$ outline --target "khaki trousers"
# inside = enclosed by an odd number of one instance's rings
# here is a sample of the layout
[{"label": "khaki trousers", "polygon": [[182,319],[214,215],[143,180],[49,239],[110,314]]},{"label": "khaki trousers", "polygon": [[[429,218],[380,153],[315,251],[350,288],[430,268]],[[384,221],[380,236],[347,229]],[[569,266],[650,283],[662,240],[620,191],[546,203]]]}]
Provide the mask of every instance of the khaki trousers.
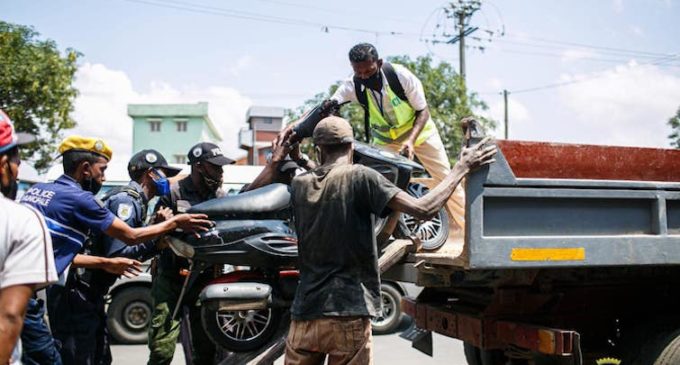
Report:
[{"label": "khaki trousers", "polygon": [[366,317],[327,317],[319,319],[304,321],[291,321],[289,333],[286,341],[285,360],[284,365],[322,365],[328,355],[328,365],[360,365],[373,364],[372,353],[372,336],[370,319]]},{"label": "khaki trousers", "polygon": [[[436,132],[420,145],[415,146],[415,154],[427,171],[431,176],[436,184],[440,183],[451,170],[450,163],[443,144],[438,132]],[[465,219],[465,194],[463,181],[461,182],[449,199],[446,206],[450,219],[450,235],[462,237],[464,235]],[[401,147],[402,142],[395,142],[384,145],[378,145],[378,147],[383,147],[397,153]]]}]

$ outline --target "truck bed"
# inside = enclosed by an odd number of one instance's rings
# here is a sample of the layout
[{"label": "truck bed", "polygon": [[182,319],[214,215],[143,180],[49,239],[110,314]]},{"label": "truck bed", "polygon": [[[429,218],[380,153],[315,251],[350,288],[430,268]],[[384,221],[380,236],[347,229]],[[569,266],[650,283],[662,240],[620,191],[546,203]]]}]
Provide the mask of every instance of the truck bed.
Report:
[{"label": "truck bed", "polygon": [[498,141],[499,151],[494,164],[472,173],[467,180],[466,225],[463,267],[474,269],[545,267],[649,265],[680,265],[680,150],[577,145],[534,142]]}]

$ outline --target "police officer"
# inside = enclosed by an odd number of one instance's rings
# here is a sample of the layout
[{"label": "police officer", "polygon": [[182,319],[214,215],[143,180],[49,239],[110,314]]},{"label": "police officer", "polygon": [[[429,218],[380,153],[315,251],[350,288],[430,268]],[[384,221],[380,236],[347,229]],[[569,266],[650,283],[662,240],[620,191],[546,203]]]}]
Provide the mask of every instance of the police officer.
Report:
[{"label": "police officer", "polygon": [[[128,185],[112,189],[103,198],[106,208],[131,227],[142,227],[145,223],[149,200],[157,196],[169,195],[170,185],[167,178],[177,175],[181,170],[168,165],[166,160],[158,151],[150,149],[137,152],[128,163],[128,172],[131,180]],[[83,273],[72,276],[68,280],[76,280],[82,283],[67,283],[67,287],[72,287],[81,294],[64,305],[74,305],[74,301],[90,302],[75,304],[90,313],[80,325],[91,327],[89,333],[95,334],[96,342],[76,343],[76,352],[94,353],[94,363],[102,365],[111,364],[110,340],[108,331],[104,297],[119,276],[100,270],[88,270]],[[96,235],[92,240],[90,254],[105,257],[126,257],[144,262],[158,252],[159,241],[152,240],[138,245],[130,246],[118,239],[104,235]],[[167,207],[165,214],[156,214],[156,223],[173,215]],[[95,348],[86,348],[93,345]]]},{"label": "police officer", "polygon": [[[170,364],[174,355],[176,342],[180,333],[180,320],[172,317],[184,280],[180,273],[189,267],[187,260],[177,257],[168,249],[164,249],[161,255],[158,271],[152,282],[152,295],[154,303],[151,325],[149,329],[149,342],[150,356],[148,364]],[[217,145],[205,142],[194,145],[189,151],[188,158],[192,173],[185,178],[171,185],[171,205],[176,213],[184,212],[190,207],[205,201],[227,195],[221,188],[222,184],[223,166],[235,162],[225,156]],[[200,310],[195,304],[202,284],[213,278],[212,270],[206,270],[193,288],[185,297],[184,304],[188,307],[191,332],[191,351],[185,348],[186,353],[190,352],[194,364],[213,364],[216,348],[206,335],[201,325]]]},{"label": "police officer", "polygon": [[94,197],[105,179],[104,172],[113,153],[102,139],[74,136],[65,139],[59,147],[63,160],[64,174],[54,182],[37,184],[30,188],[22,198],[21,202],[33,206],[44,216],[53,244],[55,264],[62,286],[69,282],[69,287],[54,285],[48,288],[48,310],[54,337],[60,341],[62,346],[58,354],[43,318],[41,304],[35,300],[29,301],[22,337],[24,355],[22,359],[25,364],[76,364],[94,364],[94,351],[76,351],[77,346],[93,350],[96,339],[87,325],[90,303],[79,300],[79,293],[73,285],[83,285],[78,281],[65,279],[76,271],[69,270],[70,266],[86,268],[99,268],[116,275],[134,276],[140,268],[137,260],[121,257],[109,258],[79,254],[90,232],[102,233],[119,239],[128,244],[136,244],[147,241],[178,228],[189,231],[206,230],[212,223],[204,219],[205,215],[182,214],[174,216],[164,222],[146,227],[132,228],[104,207],[103,203]]}]

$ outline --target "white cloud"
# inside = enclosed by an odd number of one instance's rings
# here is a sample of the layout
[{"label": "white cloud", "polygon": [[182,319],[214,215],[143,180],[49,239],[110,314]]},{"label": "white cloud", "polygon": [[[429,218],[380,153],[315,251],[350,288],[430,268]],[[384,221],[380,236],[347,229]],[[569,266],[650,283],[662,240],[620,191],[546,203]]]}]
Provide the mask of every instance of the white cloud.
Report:
[{"label": "white cloud", "polygon": [[252,104],[251,100],[243,96],[235,89],[219,86],[215,86],[202,89],[194,88],[176,88],[168,83],[158,82],[151,83],[148,92],[140,92],[135,90],[129,78],[124,72],[110,69],[103,65],[86,63],[80,67],[76,76],[75,86],[79,89],[80,93],[75,102],[74,118],[79,123],[75,129],[68,131],[64,134],[77,134],[101,137],[109,143],[114,151],[114,162],[126,162],[132,154],[132,121],[127,115],[127,103],[196,103],[202,101],[209,102],[209,116],[223,137],[222,147],[228,156],[241,156],[244,152],[237,147],[238,131],[244,126],[246,109]]},{"label": "white cloud", "polygon": [[[522,135],[526,135],[531,126],[532,118],[528,108],[510,94],[508,97],[509,136],[513,140],[513,136]],[[497,121],[497,127],[493,134],[499,138],[504,138],[504,102],[502,96],[500,99],[490,104],[489,109],[485,112],[479,113],[484,116],[489,117]]]},{"label": "white cloud", "polygon": [[591,50],[577,48],[575,49],[568,49],[562,52],[561,59],[564,62],[570,62],[579,60],[584,59],[595,58],[599,56],[599,54]]},{"label": "white cloud", "polygon": [[561,89],[559,94],[561,101],[573,114],[575,118],[561,127],[565,141],[572,139],[579,142],[618,145],[661,147],[667,147],[669,143],[667,137],[669,130],[666,123],[680,105],[680,77],[654,65],[640,65],[633,61],[626,65],[618,66],[602,73],[586,75],[571,75],[562,77],[564,81],[585,80],[567,86]]},{"label": "white cloud", "polygon": [[623,0],[613,0],[612,3],[613,8],[616,13],[621,13],[624,11],[624,7]]},{"label": "white cloud", "polygon": [[635,35],[638,36],[642,36],[644,35],[644,31],[640,26],[634,25],[630,27],[631,32]]},{"label": "white cloud", "polygon": [[229,67],[229,73],[233,76],[240,76],[241,72],[251,67],[253,59],[248,55],[244,55],[244,56],[239,57],[235,64]]}]

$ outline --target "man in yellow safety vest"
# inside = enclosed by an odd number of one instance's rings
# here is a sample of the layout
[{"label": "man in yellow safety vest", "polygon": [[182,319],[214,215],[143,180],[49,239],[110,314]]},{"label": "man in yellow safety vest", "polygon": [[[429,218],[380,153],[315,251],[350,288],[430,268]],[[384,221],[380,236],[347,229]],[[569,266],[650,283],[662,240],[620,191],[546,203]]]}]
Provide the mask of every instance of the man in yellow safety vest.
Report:
[{"label": "man in yellow safety vest", "polygon": [[[365,42],[353,46],[349,53],[349,59],[354,72],[354,76],[342,82],[331,98],[339,103],[350,101],[358,102],[364,107],[367,136],[370,135],[370,143],[378,145],[411,158],[416,155],[437,185],[450,172],[450,163],[444,146],[429,111],[422,83],[411,71],[401,65],[383,62],[374,46]],[[465,195],[463,186],[459,185],[447,203],[447,209],[451,219],[451,234],[461,236],[464,226]]]}]

